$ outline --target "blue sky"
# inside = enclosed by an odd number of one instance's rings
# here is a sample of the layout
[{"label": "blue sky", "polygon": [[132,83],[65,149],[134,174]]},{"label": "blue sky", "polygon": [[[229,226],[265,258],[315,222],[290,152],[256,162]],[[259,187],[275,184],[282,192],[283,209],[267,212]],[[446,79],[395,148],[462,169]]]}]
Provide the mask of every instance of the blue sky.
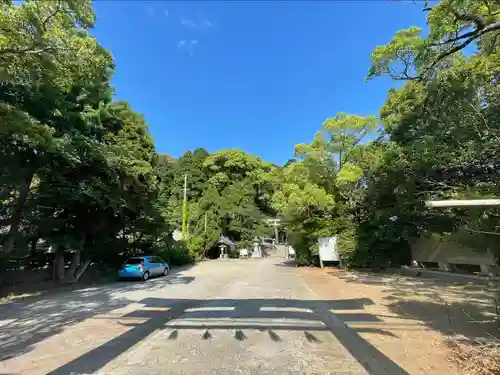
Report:
[{"label": "blue sky", "polygon": [[266,161],[282,164],[292,157],[295,144],[311,141],[324,120],[340,111],[363,115],[377,115],[390,87],[396,86],[388,79],[378,79],[364,83],[374,46],[387,43],[397,30],[411,26],[424,26],[425,19],[421,4],[387,1],[333,1],[315,2],[283,1],[186,2],[154,1],[96,1],[97,26],[93,33],[102,45],[112,52],[116,65],[114,83],[117,98],[128,100],[135,110],[145,114],[158,151],[177,157],[187,150],[203,147],[212,152],[226,148],[238,148],[262,157]]}]

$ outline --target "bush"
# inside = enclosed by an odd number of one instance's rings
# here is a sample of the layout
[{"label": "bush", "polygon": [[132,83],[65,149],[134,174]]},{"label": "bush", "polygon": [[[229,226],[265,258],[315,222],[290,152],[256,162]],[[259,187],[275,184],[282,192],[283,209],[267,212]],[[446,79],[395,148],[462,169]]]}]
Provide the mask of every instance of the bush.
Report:
[{"label": "bush", "polygon": [[190,255],[195,259],[199,260],[204,258],[205,244],[205,240],[202,236],[198,235],[197,235],[190,237],[187,242],[187,247]]},{"label": "bush", "polygon": [[295,256],[296,262],[298,266],[304,266],[319,265],[318,249],[316,241],[313,237],[307,236],[294,236],[290,241],[295,251]]},{"label": "bush", "polygon": [[344,230],[338,234],[337,241],[338,252],[342,259],[342,266],[349,268],[356,266],[356,234],[353,228],[349,227]]},{"label": "bush", "polygon": [[170,266],[183,265],[193,263],[195,259],[194,258],[185,244],[181,242],[176,242],[167,249],[158,253],[158,255],[167,261]]},{"label": "bush", "polygon": [[251,240],[241,240],[237,242],[237,248],[240,249],[247,248],[245,249],[252,250],[253,248],[253,241]]}]

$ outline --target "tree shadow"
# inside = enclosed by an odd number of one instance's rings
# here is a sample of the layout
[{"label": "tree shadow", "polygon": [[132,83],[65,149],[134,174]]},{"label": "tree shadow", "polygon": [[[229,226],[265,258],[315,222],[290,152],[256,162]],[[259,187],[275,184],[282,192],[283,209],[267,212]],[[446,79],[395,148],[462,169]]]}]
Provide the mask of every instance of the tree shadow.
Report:
[{"label": "tree shadow", "polygon": [[496,314],[494,306],[486,306],[473,303],[464,302],[451,304],[426,301],[405,300],[392,303],[387,307],[394,313],[409,318],[421,321],[429,328],[440,332],[446,335],[454,334],[464,336],[470,339],[476,339],[480,337],[495,337],[500,338],[500,323]]},{"label": "tree shadow", "polygon": [[187,284],[193,281],[194,277],[184,276],[178,271],[174,271],[168,276],[143,282],[127,283],[115,282],[104,286],[84,288],[54,295],[49,298],[41,296],[23,301],[16,301],[0,307],[0,361],[10,359],[26,353],[32,350],[35,344],[61,332],[66,328],[98,315],[126,306],[132,302],[122,296],[127,292],[143,290],[149,292],[157,291],[170,284]]},{"label": "tree shadow", "polygon": [[478,284],[469,280],[459,280],[451,278],[430,277],[420,278],[387,273],[359,272],[349,272],[339,271],[331,274],[345,282],[376,286],[380,286],[385,300],[389,301],[388,307],[390,311],[405,319],[419,320],[432,330],[438,331],[446,335],[453,334],[459,334],[471,339],[491,336],[500,337],[500,316],[498,294],[498,285],[492,284],[488,285]]},{"label": "tree shadow", "polygon": [[295,260],[284,260],[283,262],[275,264],[275,266],[279,267],[292,268],[296,268],[297,266],[297,264]]},{"label": "tree shadow", "polygon": [[[119,280],[114,272],[113,277],[105,280],[97,280],[93,282],[88,280],[72,284],[68,284],[58,285],[52,282],[48,283],[42,283],[38,289],[30,289],[31,292],[39,291],[39,293],[18,299],[14,298],[13,300],[6,303],[0,304],[0,317],[3,312],[13,307],[17,306],[25,308],[30,305],[42,301],[64,294],[92,290],[111,291],[119,290],[124,287],[126,289],[134,283],[139,290],[142,284],[139,280],[131,279]],[[195,265],[189,264],[172,269],[167,277],[154,277],[148,280],[148,283],[157,283],[166,282],[172,284],[178,283],[173,277],[177,278],[183,272],[188,270]],[[52,285],[48,290],[46,287],[47,285]],[[181,278],[185,280],[185,276]]]},{"label": "tree shadow", "polygon": [[316,337],[314,332],[331,332],[338,340],[365,369],[368,373],[379,375],[408,374],[407,372],[360,336],[359,332],[384,332],[377,328],[361,329],[347,327],[346,322],[360,322],[381,323],[380,319],[370,313],[354,311],[335,314],[331,310],[363,310],[364,306],[374,303],[368,299],[333,300],[247,299],[176,299],[146,298],[138,302],[145,308],[132,311],[123,317],[142,318],[142,323],[128,323],[131,329],[94,349],[50,372],[50,375],[65,375],[71,373],[94,373],[157,330],[171,329],[175,333],[175,339],[181,335],[183,330],[200,330],[199,340],[207,340],[213,337],[209,331],[220,330],[230,330],[234,332],[234,339],[240,341],[247,340],[246,331],[257,330],[268,333],[268,339],[276,343],[286,344],[280,336],[281,331],[301,331],[310,344],[318,344],[322,341]]},{"label": "tree shadow", "polygon": [[383,272],[378,273],[372,272],[350,272],[339,270],[330,274],[346,282],[378,286],[386,286],[401,295],[413,295],[415,291],[422,294],[435,295],[442,294],[444,288],[450,293],[457,293],[480,297],[489,297],[500,290],[500,283],[484,284],[482,280],[477,280],[459,279],[451,277],[430,275],[415,277],[407,276],[395,273]]}]

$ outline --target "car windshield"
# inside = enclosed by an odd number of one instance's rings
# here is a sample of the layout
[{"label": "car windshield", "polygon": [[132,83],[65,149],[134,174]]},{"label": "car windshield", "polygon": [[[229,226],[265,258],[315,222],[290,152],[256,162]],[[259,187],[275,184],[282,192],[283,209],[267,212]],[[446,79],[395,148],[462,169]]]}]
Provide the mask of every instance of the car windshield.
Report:
[{"label": "car windshield", "polygon": [[125,264],[130,265],[135,265],[140,264],[144,261],[143,260],[142,258],[130,258],[132,259],[128,259]]}]

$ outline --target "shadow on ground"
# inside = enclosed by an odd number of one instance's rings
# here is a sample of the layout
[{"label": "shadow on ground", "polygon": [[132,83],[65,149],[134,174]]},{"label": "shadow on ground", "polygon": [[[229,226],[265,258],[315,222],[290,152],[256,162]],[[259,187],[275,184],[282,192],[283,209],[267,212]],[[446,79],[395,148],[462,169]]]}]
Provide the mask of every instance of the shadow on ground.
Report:
[{"label": "shadow on ground", "polygon": [[283,262],[275,264],[275,266],[280,267],[292,268],[296,268],[297,266],[297,264],[295,260],[290,259],[288,260],[284,260]]},{"label": "shadow on ground", "polygon": [[470,339],[476,339],[479,337],[495,337],[500,338],[500,322],[496,314],[494,305],[480,305],[476,303],[458,302],[449,304],[441,302],[423,301],[404,300],[395,302],[389,304],[389,309],[394,313],[404,317],[421,321],[429,328],[440,332],[446,335],[450,335],[454,334],[464,336]]},{"label": "shadow on ground", "polygon": [[181,272],[187,269],[174,270],[169,276],[149,280],[145,282],[114,282],[103,286],[91,287],[59,293],[48,298],[44,296],[34,297],[23,301],[13,302],[0,307],[0,361],[16,357],[31,351],[35,344],[61,332],[67,327],[74,325],[87,319],[128,305],[131,301],[122,297],[124,292],[139,291],[146,291],[150,292],[164,288],[166,284],[187,284],[193,281],[195,277],[183,276]]},{"label": "shadow on ground", "polygon": [[[147,298],[138,302],[144,304],[144,308],[131,312],[123,317],[146,318],[146,322],[128,324],[130,330],[49,373],[51,375],[66,375],[72,373],[94,373],[158,329],[172,330],[167,340],[176,340],[183,335],[182,330],[200,330],[199,340],[209,340],[213,337],[211,331],[223,329],[234,331],[234,340],[246,341],[249,329],[267,332],[270,341],[281,342],[280,331],[298,331],[303,332],[305,339],[311,343],[322,343],[314,332],[323,331],[331,332],[362,366],[371,374],[383,375],[392,374],[404,375],[408,373],[361,337],[359,332],[368,332],[385,333],[379,328],[350,328],[343,322],[380,322],[379,318],[369,313],[348,310],[363,310],[364,306],[374,303],[368,299],[337,300],[333,301],[322,300],[258,299],[171,299]],[[276,324],[276,319],[294,319],[293,323],[281,322]],[[334,314],[331,310],[342,310],[342,313]],[[250,321],[238,321],[238,319],[250,319]]]},{"label": "shadow on ground", "polygon": [[355,283],[382,287],[382,292],[390,310],[401,317],[420,321],[430,328],[446,335],[453,334],[462,335],[470,339],[481,337],[495,337],[500,338],[500,311],[499,288],[498,284],[483,285],[472,282],[470,280],[458,281],[451,278],[441,279],[437,277],[418,278],[386,273],[336,271],[331,274],[349,283]]}]

